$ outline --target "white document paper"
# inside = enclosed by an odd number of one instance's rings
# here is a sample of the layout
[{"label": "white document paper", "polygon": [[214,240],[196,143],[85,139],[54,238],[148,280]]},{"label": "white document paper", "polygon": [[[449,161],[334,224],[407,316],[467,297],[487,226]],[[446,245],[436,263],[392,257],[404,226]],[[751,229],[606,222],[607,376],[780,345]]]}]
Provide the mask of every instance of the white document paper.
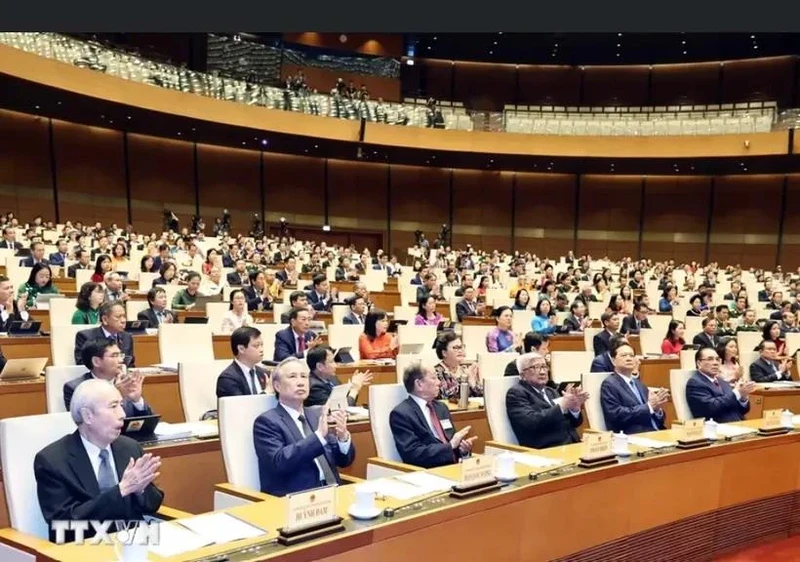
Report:
[{"label": "white document paper", "polygon": [[163,437],[170,437],[180,435],[191,435],[199,437],[205,437],[214,436],[219,434],[218,426],[212,423],[200,422],[170,423],[166,422],[160,422],[153,432],[158,436]]},{"label": "white document paper", "polygon": [[663,448],[675,446],[678,444],[674,442],[661,441],[637,436],[627,436],[628,443],[639,447],[650,448]]},{"label": "white document paper", "polygon": [[725,424],[717,424],[717,432],[719,436],[726,437],[734,437],[744,435],[757,433],[757,430],[745,427],[742,427]]},{"label": "white document paper", "polygon": [[565,461],[557,459],[551,459],[546,457],[523,453],[513,453],[515,462],[537,468],[547,468],[567,464]]},{"label": "white document paper", "polygon": [[342,410],[347,411],[348,405],[347,397],[352,387],[351,383],[336,385],[331,391],[326,405],[329,410],[332,411]]},{"label": "white document paper", "polygon": [[366,408],[358,406],[348,406],[347,409],[347,413],[352,416],[363,417],[369,417],[369,410]]},{"label": "white document paper", "polygon": [[266,535],[265,531],[226,513],[210,513],[178,521],[181,525],[216,544],[223,544],[234,541]]},{"label": "white document paper", "polygon": [[213,541],[200,535],[182,526],[175,522],[163,522],[159,524],[159,544],[149,546],[148,551],[165,558],[175,556],[187,552],[199,549],[213,544]]},{"label": "white document paper", "polygon": [[381,478],[375,480],[367,481],[358,484],[359,488],[365,491],[371,491],[377,494],[403,501],[426,495],[419,487],[391,478]]},{"label": "white document paper", "polygon": [[409,484],[416,486],[425,493],[431,493],[449,490],[458,483],[454,481],[426,472],[418,471],[395,476],[395,478]]}]

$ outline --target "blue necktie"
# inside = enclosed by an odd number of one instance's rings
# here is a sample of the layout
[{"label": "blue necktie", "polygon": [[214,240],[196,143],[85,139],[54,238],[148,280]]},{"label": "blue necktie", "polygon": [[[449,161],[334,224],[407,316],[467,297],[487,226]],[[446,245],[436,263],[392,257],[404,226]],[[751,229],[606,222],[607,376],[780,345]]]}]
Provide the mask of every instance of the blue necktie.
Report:
[{"label": "blue necktie", "polygon": [[[629,384],[640,405],[645,403],[633,379],[629,379]],[[651,415],[650,421],[652,426],[656,430],[660,429],[654,420],[653,420]]]}]

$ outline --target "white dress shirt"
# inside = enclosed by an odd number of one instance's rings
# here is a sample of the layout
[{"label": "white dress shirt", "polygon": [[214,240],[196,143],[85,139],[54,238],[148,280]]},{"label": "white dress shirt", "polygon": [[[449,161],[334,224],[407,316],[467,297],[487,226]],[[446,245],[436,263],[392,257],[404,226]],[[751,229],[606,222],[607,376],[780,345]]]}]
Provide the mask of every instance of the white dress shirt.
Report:
[{"label": "white dress shirt", "polygon": [[[4,324],[10,316],[9,312],[4,306],[0,305],[0,318]],[[22,321],[27,322],[29,318],[29,313],[23,310],[19,310],[19,314]],[[13,312],[13,307],[12,310]]]},{"label": "white dress shirt", "polygon": [[[737,399],[742,405],[746,405],[749,400],[749,396],[743,399],[738,389],[734,388],[732,390],[734,394]],[[701,371],[697,371],[702,375],[708,379],[712,384],[715,384],[716,377],[712,377]]]},{"label": "white dress shirt", "polygon": [[[89,441],[81,434],[81,440],[89,458],[95,477],[99,480],[99,472],[101,460],[100,455],[101,449]],[[119,478],[117,472],[113,454],[110,445],[104,449],[108,451],[109,461],[115,481],[115,483],[119,484]]]},{"label": "white dress shirt", "polygon": [[430,430],[433,435],[439,438],[437,433],[433,425],[431,417],[431,413],[427,405],[429,403],[416,395],[410,394],[410,396],[415,403],[419,406]]},{"label": "white dress shirt", "polygon": [[[650,403],[647,396],[640,396],[643,402],[647,404],[650,411],[651,415],[655,415],[660,418],[664,416],[664,412],[662,408],[658,411],[655,411],[653,407]],[[631,387],[632,383],[636,380],[632,377],[624,375],[620,373],[615,373],[622,378],[627,386],[633,390]],[[637,391],[638,393],[638,386]]]},{"label": "white dress shirt", "polygon": [[[259,379],[258,375],[256,373],[255,381],[253,381],[253,377],[250,376],[250,369],[245,365],[236,359],[234,361],[243,373],[253,394],[260,394],[264,390],[261,385]],[[252,385],[255,384],[255,387]]]},{"label": "white dress shirt", "polygon": [[[299,416],[304,414],[282,403],[279,403],[291,417],[302,435],[306,436],[306,430],[303,425],[299,420]],[[338,446],[341,453],[346,455],[350,449],[351,443],[349,436],[347,441],[340,441],[337,439]],[[321,467],[317,459],[315,457],[314,461],[318,468],[320,481],[325,480],[325,477]],[[314,435],[316,435],[323,447],[327,444],[327,441],[316,433],[316,429],[312,428]],[[310,423],[306,417],[306,421],[310,428]]]}]

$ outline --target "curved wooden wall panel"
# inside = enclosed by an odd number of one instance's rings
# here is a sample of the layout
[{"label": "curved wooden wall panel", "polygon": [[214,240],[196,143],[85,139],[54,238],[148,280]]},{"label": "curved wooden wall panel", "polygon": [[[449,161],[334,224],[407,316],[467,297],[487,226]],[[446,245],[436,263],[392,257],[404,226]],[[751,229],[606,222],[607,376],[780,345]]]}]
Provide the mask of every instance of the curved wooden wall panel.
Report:
[{"label": "curved wooden wall panel", "polygon": [[235,232],[249,232],[254,212],[262,215],[261,200],[260,152],[248,150],[197,144],[197,176],[199,196],[200,212],[206,223],[209,233],[215,217],[220,217],[226,207],[231,215],[232,227]]}]

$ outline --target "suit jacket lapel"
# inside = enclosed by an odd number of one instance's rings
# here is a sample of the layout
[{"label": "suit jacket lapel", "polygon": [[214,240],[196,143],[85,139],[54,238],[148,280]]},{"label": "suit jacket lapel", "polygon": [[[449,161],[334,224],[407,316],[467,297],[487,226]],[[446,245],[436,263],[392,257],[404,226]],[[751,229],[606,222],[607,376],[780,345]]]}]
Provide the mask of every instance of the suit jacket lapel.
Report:
[{"label": "suit jacket lapel", "polygon": [[438,437],[433,431],[430,427],[421,410],[421,409],[413,399],[409,396],[406,400],[408,401],[409,405],[418,421],[422,426],[426,428],[431,435],[438,440]]},{"label": "suit jacket lapel", "polygon": [[[304,438],[291,415],[288,413],[282,405],[278,404],[276,407],[276,411],[281,418],[283,422],[296,441],[300,441]],[[306,417],[308,424],[313,428],[311,420]]]},{"label": "suit jacket lapel", "polygon": [[114,458],[115,468],[117,475],[119,481],[124,473],[130,460],[130,456],[129,458],[124,457],[121,448],[117,444],[117,440],[111,444],[112,453]]},{"label": "suit jacket lapel", "polygon": [[88,494],[92,496],[99,495],[100,491],[96,476],[89,458],[84,447],[78,429],[71,435],[72,439],[69,446],[70,450],[71,462],[68,464]]},{"label": "suit jacket lapel", "polygon": [[[247,390],[247,394],[253,394],[251,386],[251,382],[238,365],[235,361],[232,361],[230,368],[232,368],[236,374],[237,373],[240,380],[243,384],[245,389]],[[280,409],[283,410],[283,408]]]}]

